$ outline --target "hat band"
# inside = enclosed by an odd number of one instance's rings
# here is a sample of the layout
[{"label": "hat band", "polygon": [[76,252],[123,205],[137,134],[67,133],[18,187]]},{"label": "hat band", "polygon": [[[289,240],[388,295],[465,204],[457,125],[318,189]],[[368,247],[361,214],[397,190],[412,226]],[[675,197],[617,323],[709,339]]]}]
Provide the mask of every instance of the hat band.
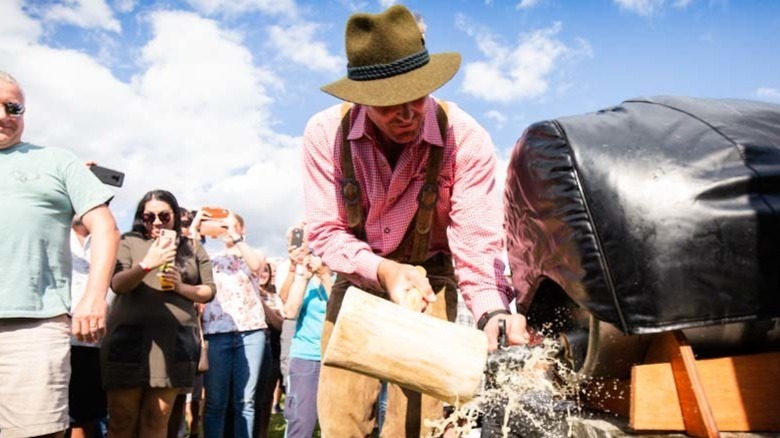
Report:
[{"label": "hat band", "polygon": [[378,64],[352,67],[348,66],[347,71],[347,77],[352,80],[359,81],[382,79],[391,77],[412,71],[425,65],[429,62],[429,55],[426,48],[422,51],[386,64]]}]

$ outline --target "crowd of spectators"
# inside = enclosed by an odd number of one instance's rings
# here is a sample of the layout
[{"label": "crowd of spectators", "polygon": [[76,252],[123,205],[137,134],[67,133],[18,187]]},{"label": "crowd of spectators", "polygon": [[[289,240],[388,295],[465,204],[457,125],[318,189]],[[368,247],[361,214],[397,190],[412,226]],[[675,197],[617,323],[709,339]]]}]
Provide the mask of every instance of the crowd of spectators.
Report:
[{"label": "crowd of spectators", "polygon": [[[401,390],[400,386],[322,365],[322,345],[327,345],[346,288],[351,284],[376,291],[400,305],[407,294],[421,295],[420,305],[436,318],[454,320],[456,289],[461,288],[493,346],[497,340],[499,319],[506,319],[510,341],[521,343],[526,320],[506,310],[511,293],[496,258],[502,248],[497,203],[476,207],[492,194],[494,158],[489,137],[462,110],[439,103],[428,95],[455,74],[461,58],[450,55],[446,65],[436,62],[423,70],[437,78],[418,87],[409,72],[427,65],[428,56],[419,24],[407,9],[396,5],[378,16],[354,15],[348,24],[347,54],[357,56],[349,38],[361,33],[395,30],[412,42],[389,52],[396,57],[425,60],[379,72],[389,78],[411,78],[410,84],[360,90],[376,79],[367,64],[352,72],[361,80],[342,79],[322,89],[353,105],[333,107],[314,116],[304,132],[304,171],[307,222],[297,223],[287,231],[285,256],[276,262],[248,244],[246,234],[253,227],[231,208],[206,206],[194,211],[180,206],[174,193],[160,189],[147,192],[138,201],[129,230],[120,233],[109,205],[113,195],[90,170],[96,163],[82,161],[66,150],[23,142],[25,99],[21,86],[11,75],[0,70],[0,192],[4,213],[0,218],[0,263],[4,268],[0,281],[0,437],[181,437],[268,437],[271,412],[284,413],[287,438],[310,438],[319,424],[326,436],[364,436],[369,433],[409,437],[426,428],[420,416],[441,415],[441,404]],[[372,202],[361,202],[354,163],[381,167],[358,176]],[[204,245],[207,236],[221,240],[224,249],[209,252]],[[332,148],[341,143],[345,154],[339,167]],[[450,245],[461,259],[458,284]],[[391,171],[397,198],[381,188],[390,180]],[[429,188],[443,183],[431,204]],[[377,153],[369,140],[376,135],[382,141]],[[434,144],[426,161],[420,153]],[[336,141],[339,130],[351,133]],[[407,57],[400,52],[421,49]],[[426,139],[425,149],[413,143]]]}]

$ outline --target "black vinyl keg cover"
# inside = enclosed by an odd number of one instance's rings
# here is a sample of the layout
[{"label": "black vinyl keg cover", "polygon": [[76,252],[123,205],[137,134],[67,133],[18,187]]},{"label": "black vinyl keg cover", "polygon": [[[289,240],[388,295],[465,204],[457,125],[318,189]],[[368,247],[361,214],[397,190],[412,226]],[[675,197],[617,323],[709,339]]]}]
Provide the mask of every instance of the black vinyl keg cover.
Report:
[{"label": "black vinyl keg cover", "polygon": [[540,285],[551,280],[579,305],[595,316],[629,333],[646,333],[778,316],[780,312],[780,105],[742,100],[722,100],[673,97],[632,98],[618,106],[593,113],[537,123],[529,127],[517,143],[510,159],[505,194],[507,244],[514,285],[525,298],[524,306],[528,306]]}]

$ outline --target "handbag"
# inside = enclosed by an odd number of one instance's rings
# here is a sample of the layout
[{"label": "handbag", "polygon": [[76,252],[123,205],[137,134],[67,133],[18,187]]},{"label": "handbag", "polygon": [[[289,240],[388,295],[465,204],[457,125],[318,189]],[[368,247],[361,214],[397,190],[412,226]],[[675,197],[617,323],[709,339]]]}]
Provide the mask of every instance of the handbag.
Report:
[{"label": "handbag", "polygon": [[201,348],[200,355],[197,367],[197,373],[203,373],[209,370],[208,354],[208,341],[204,337],[200,317],[197,318],[198,324],[198,330]]}]

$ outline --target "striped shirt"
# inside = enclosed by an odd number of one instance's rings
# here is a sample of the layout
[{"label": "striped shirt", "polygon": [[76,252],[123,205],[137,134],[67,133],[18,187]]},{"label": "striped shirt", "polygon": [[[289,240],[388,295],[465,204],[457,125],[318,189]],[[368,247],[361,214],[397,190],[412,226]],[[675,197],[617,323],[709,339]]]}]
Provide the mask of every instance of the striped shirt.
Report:
[{"label": "striped shirt", "polygon": [[445,147],[438,182],[439,199],[434,214],[429,257],[440,252],[452,254],[463,297],[477,320],[485,312],[507,308],[514,295],[504,276],[504,263],[501,256],[504,250],[502,222],[503,212],[494,177],[496,161],[494,149],[489,135],[477,122],[454,104],[448,103],[449,126],[445,141],[441,137],[436,117],[436,104],[432,97],[428,99],[420,136],[406,146],[392,170],[377,144],[381,139],[373,123],[369,123],[364,106],[355,105],[351,113],[351,127],[348,137],[351,144],[356,178],[361,188],[361,199],[366,218],[365,224],[366,242],[359,240],[348,230],[346,212],[340,190],[343,177],[341,166],[341,105],[336,105],[313,116],[307,124],[303,138],[305,203],[310,245],[333,271],[343,273],[359,287],[378,289],[377,270],[382,259],[398,247],[417,210],[417,196],[424,182],[429,147]]}]

